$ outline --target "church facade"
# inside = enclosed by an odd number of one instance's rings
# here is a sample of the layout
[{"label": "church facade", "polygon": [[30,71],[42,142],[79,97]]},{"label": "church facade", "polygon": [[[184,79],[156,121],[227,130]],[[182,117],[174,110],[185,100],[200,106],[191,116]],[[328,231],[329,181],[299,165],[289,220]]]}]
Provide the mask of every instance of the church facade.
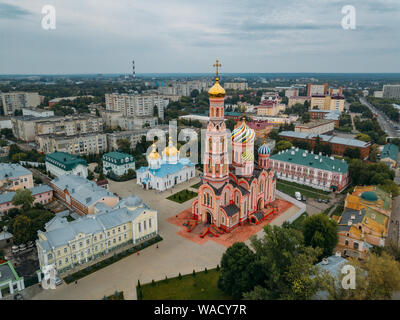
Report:
[{"label": "church facade", "polygon": [[168,189],[178,184],[189,180],[195,177],[195,166],[188,158],[184,157],[180,158],[180,154],[176,147],[173,145],[171,137],[170,137],[168,146],[162,151],[162,156],[157,152],[155,143],[152,145],[152,151],[147,158],[149,166],[147,167],[142,167],[136,171],[137,175],[137,183],[146,189],[155,189],[161,191]]},{"label": "church facade", "polygon": [[[219,65],[217,60],[217,75],[215,85],[209,90],[210,112],[210,117],[205,138],[205,152],[203,160],[203,169],[202,184],[198,192],[198,198],[192,203],[192,213],[193,219],[216,227],[227,232],[247,222],[256,223],[264,219],[268,206],[275,200],[276,188],[276,176],[272,170],[268,168],[269,164],[270,148],[264,143],[258,150],[258,162],[255,166],[254,148],[255,132],[245,124],[245,120],[229,135],[225,125],[224,116],[224,105],[225,91],[219,83],[218,72]],[[228,148],[228,139],[232,139],[232,163],[229,163]]]}]

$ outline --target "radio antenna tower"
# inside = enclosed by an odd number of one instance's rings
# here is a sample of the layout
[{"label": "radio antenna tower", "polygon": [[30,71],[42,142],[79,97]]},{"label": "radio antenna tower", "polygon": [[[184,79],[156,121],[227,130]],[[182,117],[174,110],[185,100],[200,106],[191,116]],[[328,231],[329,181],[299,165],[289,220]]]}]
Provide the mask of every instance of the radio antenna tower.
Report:
[{"label": "radio antenna tower", "polygon": [[133,78],[136,78],[135,67],[135,62],[136,61],[132,60],[132,72]]}]

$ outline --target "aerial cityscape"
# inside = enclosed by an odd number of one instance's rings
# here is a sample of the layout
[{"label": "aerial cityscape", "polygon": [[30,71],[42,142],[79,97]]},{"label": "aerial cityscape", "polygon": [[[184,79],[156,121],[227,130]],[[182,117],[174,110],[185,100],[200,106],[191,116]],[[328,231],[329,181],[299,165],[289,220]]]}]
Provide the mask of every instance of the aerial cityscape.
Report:
[{"label": "aerial cityscape", "polygon": [[241,300],[236,314],[246,316],[246,300],[400,300],[400,45],[394,39],[399,29],[400,2],[393,0],[354,0],[352,4],[340,0],[270,1],[245,1],[235,6],[227,1],[150,1],[82,2],[0,1],[0,24],[3,36],[0,57],[0,304],[9,300],[136,300],[138,304],[150,300],[161,301],[152,311],[156,315],[196,316],[181,303],[170,309],[162,301],[224,301],[224,306],[196,312],[217,315],[232,314],[233,301]]}]

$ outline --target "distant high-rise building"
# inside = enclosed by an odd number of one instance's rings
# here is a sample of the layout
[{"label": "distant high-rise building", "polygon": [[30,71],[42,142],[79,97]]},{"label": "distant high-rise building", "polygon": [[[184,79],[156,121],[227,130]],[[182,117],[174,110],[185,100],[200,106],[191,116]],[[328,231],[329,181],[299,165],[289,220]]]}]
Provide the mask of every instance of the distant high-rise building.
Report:
[{"label": "distant high-rise building", "polygon": [[133,117],[154,116],[155,110],[153,109],[157,108],[157,116],[162,119],[164,118],[164,110],[166,102],[163,96],[156,94],[120,94],[115,93],[111,94],[105,94],[106,106],[106,110],[110,110],[115,111],[122,112],[124,116]]},{"label": "distant high-rise building", "polygon": [[23,108],[31,107],[35,107],[39,106],[41,102],[39,94],[36,92],[10,92],[6,93],[0,93],[0,103],[2,106],[4,111],[4,115],[13,115],[16,110],[20,110]]},{"label": "distant high-rise building", "polygon": [[383,98],[387,98],[398,99],[400,98],[400,85],[384,85],[383,88]]},{"label": "distant high-rise building", "polygon": [[313,83],[308,83],[307,90],[307,96],[318,95],[324,95],[329,93],[328,90],[328,83],[325,83],[321,85],[311,84]]}]

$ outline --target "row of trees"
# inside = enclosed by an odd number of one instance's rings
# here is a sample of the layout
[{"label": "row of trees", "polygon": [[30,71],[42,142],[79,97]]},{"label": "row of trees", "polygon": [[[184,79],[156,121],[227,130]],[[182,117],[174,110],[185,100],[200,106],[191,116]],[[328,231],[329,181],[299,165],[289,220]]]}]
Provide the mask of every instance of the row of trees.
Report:
[{"label": "row of trees", "polygon": [[218,287],[223,291],[236,299],[267,300],[285,299],[292,300],[306,300],[313,299],[319,291],[327,293],[329,299],[335,300],[348,299],[366,300],[391,299],[394,292],[400,289],[400,251],[396,249],[389,250],[380,248],[371,251],[366,261],[360,261],[350,258],[348,263],[353,265],[356,271],[356,289],[346,290],[341,286],[342,275],[334,276],[318,268],[316,264],[323,257],[331,255],[337,241],[336,224],[325,215],[321,214],[305,218],[300,231],[286,224],[282,227],[274,226],[265,226],[263,238],[252,237],[250,247],[241,242],[234,243],[224,254],[221,261],[221,272],[218,282]]}]

